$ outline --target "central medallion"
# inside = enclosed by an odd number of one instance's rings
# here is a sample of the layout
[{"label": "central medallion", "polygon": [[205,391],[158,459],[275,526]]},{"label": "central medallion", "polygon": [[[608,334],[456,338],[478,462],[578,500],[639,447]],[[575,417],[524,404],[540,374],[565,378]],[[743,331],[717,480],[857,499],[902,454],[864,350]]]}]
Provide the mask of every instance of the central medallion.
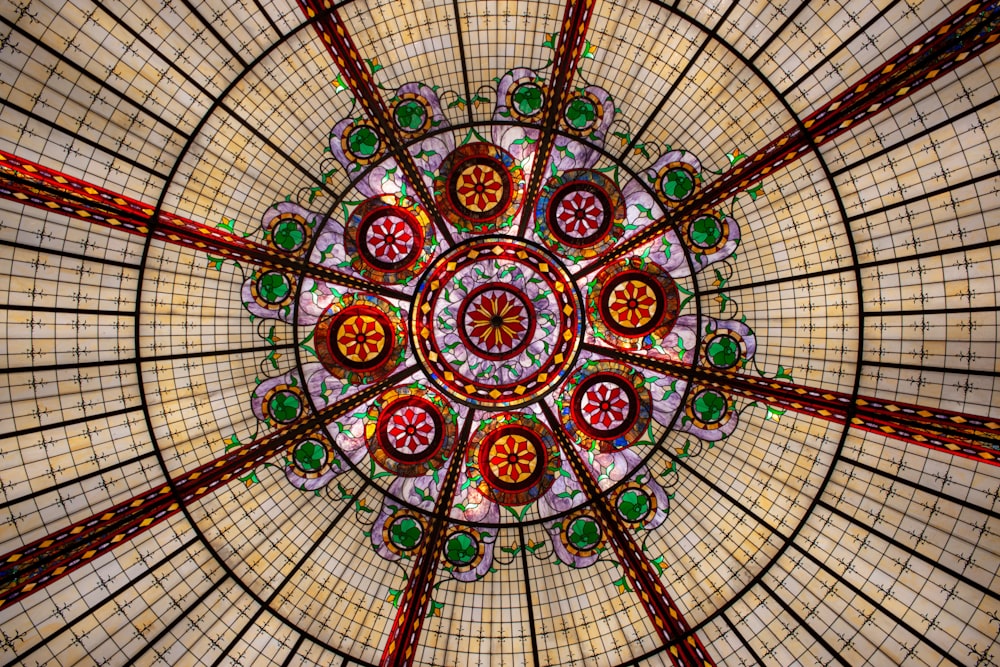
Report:
[{"label": "central medallion", "polygon": [[565,268],[545,250],[522,240],[505,237],[491,237],[471,240],[438,257],[422,279],[412,310],[414,346],[418,359],[438,386],[458,400],[485,409],[505,409],[534,400],[554,387],[567,374],[581,343],[582,310],[580,298]]},{"label": "central medallion", "polygon": [[501,360],[513,358],[524,350],[534,336],[536,319],[534,306],[523,291],[512,286],[500,284],[487,284],[476,288],[461,304],[458,316],[459,332],[466,344],[474,349],[477,354],[486,358]]}]

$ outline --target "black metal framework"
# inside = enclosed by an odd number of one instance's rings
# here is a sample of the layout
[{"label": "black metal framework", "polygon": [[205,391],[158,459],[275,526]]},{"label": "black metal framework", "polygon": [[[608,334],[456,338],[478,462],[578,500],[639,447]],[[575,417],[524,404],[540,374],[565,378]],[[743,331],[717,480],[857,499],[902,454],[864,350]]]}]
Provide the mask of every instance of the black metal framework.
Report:
[{"label": "black metal framework", "polygon": [[[150,180],[162,182],[157,207],[166,206],[168,186],[178,179],[183,161],[212,114],[223,114],[282,160],[287,178],[311,184],[335,201],[327,210],[334,211],[346,194],[347,188],[338,189],[317,178],[318,172],[312,165],[304,164],[245,117],[233,99],[242,84],[256,68],[266,67],[266,62],[293,38],[303,38],[311,33],[310,20],[287,33],[282,32],[274,16],[258,1],[253,0],[257,10],[278,37],[266,48],[252,58],[245,58],[242,45],[238,46],[222,33],[219,25],[187,0],[182,3],[201,24],[204,33],[211,36],[226,55],[224,64],[230,64],[238,73],[221,92],[215,93],[192,72],[154,42],[148,28],[139,28],[134,18],[118,16],[99,0],[95,0],[94,7],[115,22],[131,41],[155,55],[177,79],[198,92],[211,106],[192,130],[182,130],[182,124],[155,111],[136,96],[123,90],[90,63],[80,61],[70,52],[35,38],[23,18],[32,11],[24,6],[0,17],[0,52],[5,58],[16,53],[26,53],[27,47],[19,50],[18,43],[29,45],[57,61],[50,69],[50,75],[57,69],[65,69],[99,87],[102,95],[117,99],[134,110],[133,121],[141,126],[149,123],[162,126],[184,142],[185,148],[169,173],[156,169],[138,158],[132,157],[126,147],[114,150],[82,129],[72,132],[62,124],[11,99],[2,100],[3,110],[25,119],[25,137],[39,136],[39,130],[66,136],[70,142],[88,147],[101,159],[124,164],[133,169],[148,174]],[[954,664],[964,664],[968,656],[951,651],[925,632],[925,628],[915,627],[901,619],[861,586],[845,577],[819,558],[813,550],[817,546],[801,539],[802,530],[819,509],[897,550],[986,597],[1000,599],[998,592],[919,548],[908,544],[850,513],[829,491],[833,475],[852,475],[855,470],[862,471],[891,485],[902,485],[943,502],[954,504],[963,516],[982,518],[984,528],[980,538],[988,533],[987,519],[1000,520],[998,491],[993,491],[993,506],[986,506],[962,496],[930,488],[901,474],[907,468],[907,461],[882,460],[889,469],[863,462],[846,449],[851,430],[846,429],[838,436],[825,472],[818,484],[801,521],[790,527],[775,525],[764,515],[727,488],[726,482],[713,478],[711,468],[703,468],[699,460],[684,458],[665,445],[659,453],[675,463],[692,482],[733,507],[742,515],[778,539],[781,546],[757,574],[726,602],[715,607],[715,611],[695,624],[692,633],[715,625],[736,635],[748,656],[759,664],[768,664],[767,656],[759,651],[753,639],[731,609],[751,590],[764,591],[814,641],[842,663],[846,665],[833,636],[816,627],[789,605],[781,591],[776,591],[769,577],[776,568],[775,563],[783,556],[803,558],[830,577],[838,578],[852,593],[887,619]],[[955,315],[969,316],[970,330],[973,316],[999,316],[996,305],[972,305],[971,296],[967,304],[962,306],[903,308],[874,311],[866,308],[866,297],[871,296],[863,286],[863,272],[894,266],[906,261],[936,260],[961,262],[977,251],[994,249],[1000,240],[988,239],[965,244],[919,251],[915,248],[878,259],[859,261],[857,241],[851,231],[853,225],[877,215],[920,206],[933,199],[950,197],[960,190],[969,189],[986,194],[997,192],[996,180],[1000,171],[993,170],[956,180],[949,180],[947,185],[896,201],[864,209],[863,213],[848,214],[837,180],[856,172],[863,172],[895,152],[933,136],[938,131],[994,110],[1000,102],[1000,96],[993,95],[976,102],[947,113],[947,117],[893,142],[880,144],[871,152],[834,169],[827,167],[827,156],[817,152],[816,158],[827,182],[840,218],[835,222],[846,230],[842,240],[851,259],[842,266],[813,268],[801,273],[745,281],[723,286],[696,284],[699,303],[723,294],[735,294],[742,291],[759,293],[769,288],[844,274],[855,284],[858,309],[857,353],[853,370],[844,371],[853,375],[853,390],[856,396],[865,371],[909,371],[920,374],[953,374],[957,377],[995,379],[1000,373],[994,368],[976,367],[971,358],[964,366],[953,360],[951,365],[897,362],[867,355],[864,324],[868,319],[918,315],[940,318]],[[54,315],[86,315],[116,317],[131,321],[135,330],[134,347],[129,355],[94,360],[48,363],[9,367],[0,370],[0,377],[29,373],[98,372],[126,366],[132,367],[138,379],[139,405],[103,410],[89,410],[81,416],[14,429],[1,435],[6,439],[15,440],[60,431],[102,423],[116,417],[141,420],[152,439],[151,449],[14,497],[7,497],[5,487],[0,509],[15,514],[19,504],[33,505],[51,494],[60,497],[62,491],[127,469],[136,464],[144,464],[155,458],[162,471],[169,471],[172,464],[164,456],[154,434],[162,426],[154,420],[155,407],[150,402],[147,385],[155,384],[148,369],[186,359],[209,364],[216,358],[240,355],[252,358],[261,352],[282,352],[297,351],[292,344],[245,348],[217,349],[162,353],[150,350],[143,342],[139,324],[150,317],[143,309],[143,295],[156,294],[155,286],[142,284],[161,268],[148,262],[150,247],[148,242],[142,256],[123,259],[92,257],[86,251],[78,252],[62,247],[48,247],[40,240],[38,247],[27,243],[20,237],[16,240],[4,238],[0,246],[5,251],[37,251],[60,261],[86,261],[105,270],[120,269],[138,270],[141,285],[135,291],[134,310],[111,310],[104,308],[22,305],[8,305],[3,308],[7,313],[48,313]],[[296,631],[296,638],[286,654],[285,664],[290,663],[307,639],[313,644],[343,658],[344,666],[353,659],[351,653],[313,633],[303,629],[294,618],[277,610],[276,604],[291,580],[317,552],[332,532],[350,513],[356,500],[368,490],[368,482],[361,475],[353,479],[356,487],[350,499],[337,506],[334,516],[299,558],[267,595],[260,595],[243,580],[226,555],[222,553],[205,527],[206,521],[185,507],[184,512],[193,534],[183,544],[134,577],[124,586],[106,595],[90,610],[79,614],[34,645],[16,649],[19,659],[26,659],[86,621],[90,614],[129,595],[132,588],[151,577],[153,572],[171,562],[196,545],[203,546],[219,565],[221,574],[193,603],[182,610],[148,642],[142,652],[128,657],[137,659],[168,634],[224,583],[234,583],[258,605],[252,615],[226,639],[225,647],[214,663],[219,665],[265,612],[274,615]],[[790,94],[845,52],[849,44],[864,39],[871,29],[894,15],[900,0],[894,0],[870,17],[836,47],[814,63],[794,81],[782,90],[770,81],[758,62],[778,38],[782,36],[811,5],[808,1],[800,2],[764,41],[748,57],[726,41],[725,33],[730,17],[740,4],[730,2],[711,28],[679,10],[676,3],[651,2],[647,3],[666,12],[672,19],[698,29],[705,37],[648,117],[642,120],[640,128],[625,146],[618,159],[624,161],[673,99],[683,81],[688,79],[709,46],[720,46],[749,73],[758,78],[783,106],[783,110],[793,118],[798,119],[787,99]],[[466,123],[469,128],[482,123],[475,120],[471,100],[473,92],[470,82],[476,74],[475,68],[468,60],[470,33],[462,28],[468,19],[457,0],[452,1],[448,18],[454,25],[462,78],[455,86],[463,91],[466,99]],[[518,563],[526,584],[524,599],[529,615],[531,660],[536,667],[542,663],[540,641],[535,632],[535,604],[541,591],[532,588],[533,574],[526,551],[521,549]],[[519,526],[508,532],[523,544],[527,528]],[[354,2],[342,2],[339,6],[354,9]],[[546,127],[545,132],[558,133],[559,127]],[[633,664],[643,664],[643,658],[637,658]],[[980,647],[984,656],[988,648]],[[385,54],[364,54],[374,57]],[[218,299],[229,297],[220,293]]]}]

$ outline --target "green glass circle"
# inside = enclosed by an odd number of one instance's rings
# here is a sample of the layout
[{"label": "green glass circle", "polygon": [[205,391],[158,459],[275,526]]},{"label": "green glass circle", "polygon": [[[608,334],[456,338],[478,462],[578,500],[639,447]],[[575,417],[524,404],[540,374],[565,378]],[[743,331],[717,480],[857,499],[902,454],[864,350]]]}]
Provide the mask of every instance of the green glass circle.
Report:
[{"label": "green glass circle", "polygon": [[369,127],[365,125],[361,125],[352,129],[348,135],[348,146],[351,153],[360,158],[368,158],[375,154],[378,149],[379,143],[378,135]]},{"label": "green glass circle", "polygon": [[700,392],[693,401],[693,411],[696,417],[701,421],[705,423],[715,423],[721,420],[726,410],[726,399],[721,393],[711,390]]},{"label": "green glass circle", "polygon": [[680,168],[675,168],[667,171],[661,182],[661,191],[668,199],[675,200],[682,200],[691,194],[695,186],[695,182],[693,177],[686,169]]},{"label": "green glass circle", "polygon": [[466,566],[472,563],[478,554],[478,545],[473,536],[465,532],[457,532],[447,539],[445,547],[445,556],[448,561],[457,566]]},{"label": "green glass circle", "polygon": [[512,100],[514,108],[518,113],[524,116],[532,116],[540,111],[543,103],[543,96],[541,87],[533,83],[525,83],[517,87],[512,96]]},{"label": "green glass circle", "polygon": [[257,286],[257,291],[259,295],[266,303],[273,304],[279,304],[286,300],[290,293],[292,288],[292,284],[289,278],[277,271],[264,272],[258,279]]},{"label": "green glass circle", "polygon": [[288,423],[295,420],[302,412],[302,402],[297,394],[290,390],[281,390],[274,393],[269,400],[268,405],[270,414],[278,423]]},{"label": "green glass circle", "polygon": [[593,549],[599,544],[601,537],[600,530],[597,523],[593,518],[584,516],[576,518],[569,526],[567,533],[567,539],[572,546],[581,551],[588,551]]},{"label": "green glass circle", "polygon": [[287,251],[295,251],[302,247],[306,238],[306,234],[304,226],[296,220],[283,220],[274,227],[272,235],[275,244],[281,249]]},{"label": "green glass circle", "polygon": [[402,129],[409,132],[413,132],[422,128],[427,118],[427,111],[423,104],[415,100],[407,100],[398,104],[395,109],[394,116],[396,124]]},{"label": "green glass circle", "polygon": [[723,231],[721,221],[713,215],[698,217],[689,227],[688,235],[693,245],[700,248],[711,248],[716,246],[721,239]]},{"label": "green glass circle", "polygon": [[617,507],[619,514],[627,521],[634,523],[644,520],[651,511],[651,503],[648,494],[643,491],[636,489],[628,489],[619,495]]},{"label": "green glass circle", "polygon": [[296,446],[293,454],[293,458],[298,467],[305,472],[315,472],[321,469],[326,462],[327,452],[324,446],[314,440],[307,440]]},{"label": "green glass circle", "polygon": [[421,542],[423,535],[423,527],[421,523],[413,517],[408,516],[404,516],[393,521],[389,527],[389,538],[392,544],[401,550],[410,550],[414,548]]},{"label": "green glass circle", "polygon": [[735,365],[739,360],[741,351],[739,343],[731,336],[725,335],[719,335],[712,339],[707,348],[707,355],[710,362],[713,366],[720,368],[729,368]]},{"label": "green glass circle", "polygon": [[565,114],[566,119],[570,126],[578,130],[583,130],[593,123],[597,116],[597,108],[595,104],[590,98],[580,96],[573,99],[567,106]]}]

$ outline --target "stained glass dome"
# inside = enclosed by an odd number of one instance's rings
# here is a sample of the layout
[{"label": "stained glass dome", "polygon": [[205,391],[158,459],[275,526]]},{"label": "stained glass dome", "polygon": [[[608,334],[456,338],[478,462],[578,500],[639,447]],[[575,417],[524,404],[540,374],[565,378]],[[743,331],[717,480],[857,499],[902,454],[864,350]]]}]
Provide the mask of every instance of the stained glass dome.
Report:
[{"label": "stained glass dome", "polygon": [[0,13],[0,240],[4,327],[1,449],[0,651],[4,664],[409,665],[1000,665],[1000,388],[997,243],[1000,7],[994,2],[431,2],[8,0]]}]

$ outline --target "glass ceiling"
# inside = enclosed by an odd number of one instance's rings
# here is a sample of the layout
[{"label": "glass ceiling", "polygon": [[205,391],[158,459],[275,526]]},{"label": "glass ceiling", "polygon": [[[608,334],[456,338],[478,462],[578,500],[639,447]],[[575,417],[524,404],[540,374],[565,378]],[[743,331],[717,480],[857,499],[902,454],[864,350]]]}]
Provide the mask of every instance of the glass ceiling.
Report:
[{"label": "glass ceiling", "polygon": [[808,1],[770,2],[356,2],[3,0],[0,11],[0,275],[4,340],[0,357],[0,659],[4,664],[545,665],[988,665],[1000,663],[1000,349],[998,345],[1000,56],[997,3]]}]

